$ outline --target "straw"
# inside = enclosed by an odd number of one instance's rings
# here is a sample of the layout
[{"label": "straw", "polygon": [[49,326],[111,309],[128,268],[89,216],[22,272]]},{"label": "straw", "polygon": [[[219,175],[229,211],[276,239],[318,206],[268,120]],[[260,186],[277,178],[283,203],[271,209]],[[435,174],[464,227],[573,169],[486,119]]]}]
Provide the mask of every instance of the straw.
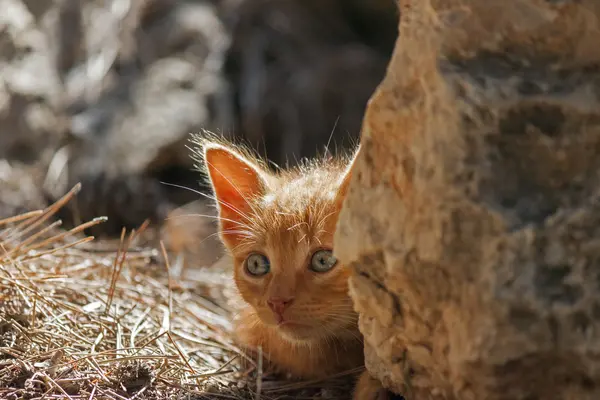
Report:
[{"label": "straw", "polygon": [[[134,253],[128,253],[141,232],[148,228],[148,222],[128,233],[123,229],[119,247],[114,251],[95,251],[94,246],[101,247],[101,243],[84,234],[84,229],[107,220],[101,217],[64,231],[51,217],[80,190],[77,184],[68,194],[48,208],[0,220],[0,399],[120,399],[221,399],[348,398],[349,382],[336,378],[326,382],[287,382],[265,378],[253,368],[251,374],[244,371],[249,356],[240,350],[232,337],[231,314],[226,305],[205,296],[215,284],[215,271],[207,271],[211,278],[182,286],[174,284],[170,271],[167,248],[161,243],[163,265],[156,265],[156,249],[137,248]],[[225,272],[216,280],[223,288],[231,284],[230,276]]]}]

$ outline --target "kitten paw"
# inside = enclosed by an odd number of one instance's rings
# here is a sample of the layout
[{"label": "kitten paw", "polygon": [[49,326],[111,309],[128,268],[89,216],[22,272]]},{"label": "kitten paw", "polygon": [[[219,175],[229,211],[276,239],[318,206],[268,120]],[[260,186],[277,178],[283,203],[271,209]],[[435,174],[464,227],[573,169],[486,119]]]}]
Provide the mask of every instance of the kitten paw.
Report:
[{"label": "kitten paw", "polygon": [[404,397],[393,393],[384,388],[379,381],[371,376],[368,371],[364,371],[359,378],[356,384],[353,396],[353,400],[404,400]]},{"label": "kitten paw", "polygon": [[382,386],[380,382],[372,377],[366,369],[360,376],[356,384],[353,396],[353,400],[387,400],[387,392]]}]

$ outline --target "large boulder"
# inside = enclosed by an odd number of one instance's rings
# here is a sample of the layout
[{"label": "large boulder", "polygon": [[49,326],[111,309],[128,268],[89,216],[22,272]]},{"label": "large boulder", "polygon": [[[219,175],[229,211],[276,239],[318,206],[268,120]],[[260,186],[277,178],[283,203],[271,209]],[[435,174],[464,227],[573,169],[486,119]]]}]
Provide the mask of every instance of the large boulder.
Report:
[{"label": "large boulder", "polygon": [[[221,73],[223,59],[229,43],[229,35],[218,14],[218,7],[210,0],[183,2],[168,0],[145,0],[121,3],[108,7],[104,0],[61,0],[49,13],[48,24],[51,28],[57,67],[64,84],[64,106],[69,115],[68,138],[62,142],[64,151],[56,153],[56,171],[46,182],[45,187],[53,200],[61,196],[77,182],[82,182],[82,192],[59,215],[68,224],[106,214],[110,221],[90,230],[93,234],[119,235],[123,226],[131,229],[138,226],[148,217],[154,225],[161,225],[171,208],[199,198],[195,191],[198,179],[187,150],[191,131],[224,129],[232,118],[227,98],[227,84]],[[161,181],[190,188],[182,189],[164,185]]]},{"label": "large boulder", "polygon": [[[233,117],[228,103],[227,86],[221,72],[224,55],[229,45],[229,35],[212,0],[185,2],[170,0],[142,0],[130,2],[107,2],[103,0],[0,0],[0,181],[10,182],[8,192],[0,195],[0,218],[18,210],[42,206],[59,198],[78,182],[83,183],[82,192],[59,213],[66,226],[102,215],[108,215],[109,221],[90,230],[93,234],[119,235],[122,227],[135,228],[149,217],[156,225],[162,222],[168,210],[198,197],[193,191],[164,186],[160,181],[196,188],[198,178],[186,147],[190,138],[189,134],[202,128],[214,130],[226,126]],[[11,185],[27,174],[31,174],[22,186],[23,198],[18,200],[19,191]]]},{"label": "large boulder", "polygon": [[36,160],[45,152],[50,151],[61,140],[66,128],[64,114],[60,111],[62,88],[58,73],[54,68],[54,62],[48,37],[36,19],[36,15],[21,0],[0,0],[0,75],[0,159],[21,162],[31,162]]},{"label": "large boulder", "polygon": [[477,0],[400,0],[401,21],[395,50],[385,78],[370,100],[363,124],[361,147],[335,241],[338,257],[354,269],[350,289],[366,340],[366,367],[386,386],[413,399],[600,399],[600,72],[600,3],[596,1]]}]

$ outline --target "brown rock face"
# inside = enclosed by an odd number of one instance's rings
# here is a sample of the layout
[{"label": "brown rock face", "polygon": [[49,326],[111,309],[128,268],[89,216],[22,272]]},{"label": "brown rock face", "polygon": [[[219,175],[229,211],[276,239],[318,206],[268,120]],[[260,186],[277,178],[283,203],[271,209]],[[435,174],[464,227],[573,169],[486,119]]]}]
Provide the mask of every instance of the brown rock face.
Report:
[{"label": "brown rock face", "polygon": [[356,270],[351,282],[351,292],[360,315],[360,327],[365,336],[367,368],[387,386],[411,399],[600,399],[600,101],[600,1],[483,0],[400,0],[401,16],[397,45],[386,76],[370,101],[363,124],[362,145],[336,238],[338,257]]}]

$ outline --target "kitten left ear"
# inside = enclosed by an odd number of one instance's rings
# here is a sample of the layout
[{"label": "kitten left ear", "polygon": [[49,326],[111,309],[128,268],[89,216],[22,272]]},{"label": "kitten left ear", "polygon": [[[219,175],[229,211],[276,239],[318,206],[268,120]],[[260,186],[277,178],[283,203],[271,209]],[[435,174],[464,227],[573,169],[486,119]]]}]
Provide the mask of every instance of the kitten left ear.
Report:
[{"label": "kitten left ear", "polygon": [[239,239],[234,232],[239,231],[240,226],[248,224],[248,215],[252,210],[252,203],[255,198],[262,195],[267,188],[267,177],[260,165],[236,151],[220,144],[212,143],[206,143],[203,147],[205,164],[215,196],[219,213],[222,238],[225,242],[232,245]]}]

